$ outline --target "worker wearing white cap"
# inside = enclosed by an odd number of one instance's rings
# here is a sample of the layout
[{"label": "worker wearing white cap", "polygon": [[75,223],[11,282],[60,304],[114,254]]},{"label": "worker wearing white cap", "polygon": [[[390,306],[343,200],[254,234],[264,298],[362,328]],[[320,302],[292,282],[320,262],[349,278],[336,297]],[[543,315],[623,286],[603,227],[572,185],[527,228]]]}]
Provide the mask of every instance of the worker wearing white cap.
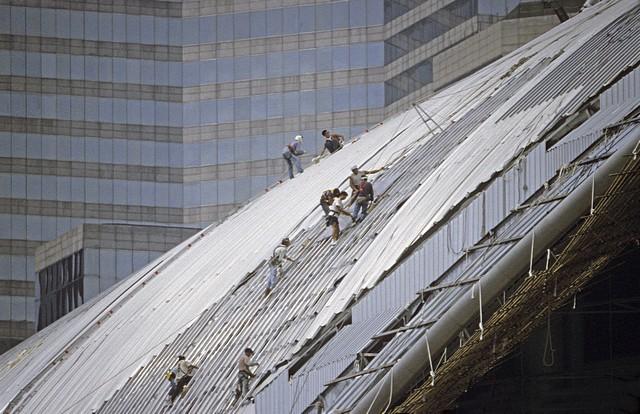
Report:
[{"label": "worker wearing white cap", "polygon": [[374,174],[381,171],[385,169],[385,166],[378,169],[370,170],[360,170],[358,166],[355,165],[351,167],[352,174],[349,177],[349,184],[352,191],[351,197],[349,202],[349,206],[352,205],[355,200],[360,189],[360,185],[362,180],[362,177],[367,175]]},{"label": "worker wearing white cap", "polygon": [[287,163],[289,176],[292,180],[294,178],[293,165],[295,164],[298,173],[302,173],[303,170],[299,156],[300,156],[306,152],[302,150],[303,136],[301,135],[297,135],[292,142],[284,147],[282,155],[286,162]]}]

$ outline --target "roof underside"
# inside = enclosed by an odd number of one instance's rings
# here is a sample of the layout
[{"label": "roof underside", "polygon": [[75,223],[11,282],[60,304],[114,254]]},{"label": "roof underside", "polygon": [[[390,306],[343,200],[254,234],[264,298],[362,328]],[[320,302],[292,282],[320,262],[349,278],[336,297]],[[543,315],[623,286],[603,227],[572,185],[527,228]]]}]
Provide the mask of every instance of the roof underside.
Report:
[{"label": "roof underside", "polygon": [[[384,122],[341,150],[256,199],[217,227],[207,228],[118,285],[0,357],[0,407],[13,412],[162,412],[168,385],[162,375],[181,353],[200,365],[188,394],[173,406],[174,412],[226,412],[230,409],[258,413],[303,413],[320,399],[327,410],[347,413],[391,371],[396,360],[423,338],[431,325],[445,316],[452,305],[470,294],[475,282],[505,257],[513,246],[617,151],[634,130],[640,94],[640,12],[636,1],[624,0],[601,3],[420,105],[434,120],[424,119],[413,109]],[[317,201],[322,190],[345,185],[344,179],[353,163],[369,170],[385,165],[390,168],[372,177],[378,199],[365,221],[353,227],[341,222],[344,231],[337,246],[331,247]],[[426,401],[438,401],[438,410],[453,401],[460,389],[455,380],[463,372],[471,382],[490,367],[481,358],[488,343],[473,336],[436,372],[447,388],[416,382],[417,390],[403,403],[403,395],[384,396],[402,413],[422,410]],[[231,392],[236,382],[235,361],[245,346],[252,346],[261,365],[251,389],[256,402],[232,408]],[[300,259],[288,267],[272,296],[263,298],[267,267],[264,260],[283,236],[292,237],[291,255]],[[501,332],[508,315],[526,326],[523,312],[498,310],[486,315],[485,332]],[[548,269],[514,288],[513,300],[527,301]],[[543,305],[552,308],[580,285],[558,275],[559,295]],[[578,208],[575,219],[587,231],[600,231],[599,216],[581,223]],[[508,337],[518,341],[529,332],[524,328]],[[573,252],[557,262],[571,267]],[[615,129],[605,129],[624,120],[630,123]],[[624,242],[613,241],[608,255]],[[578,249],[578,241],[563,248]],[[638,184],[631,179],[623,188]]]}]

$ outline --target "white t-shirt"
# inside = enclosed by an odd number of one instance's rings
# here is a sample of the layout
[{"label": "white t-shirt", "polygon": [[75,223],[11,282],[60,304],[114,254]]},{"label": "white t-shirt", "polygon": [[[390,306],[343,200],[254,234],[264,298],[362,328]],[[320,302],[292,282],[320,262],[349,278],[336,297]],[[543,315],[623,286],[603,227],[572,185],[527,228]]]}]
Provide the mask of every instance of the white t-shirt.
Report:
[{"label": "white t-shirt", "polygon": [[338,197],[336,197],[333,202],[330,208],[330,214],[336,216],[338,216],[340,213],[344,208],[344,206],[342,200]]},{"label": "white t-shirt", "polygon": [[276,259],[274,264],[281,265],[285,259],[287,255],[287,246],[285,246],[281,244],[282,245],[280,245],[274,249],[273,258],[275,258]]},{"label": "white t-shirt", "polygon": [[358,171],[358,173],[352,173],[350,176],[350,181],[351,185],[355,187],[359,187],[363,176],[366,175],[365,172],[361,171]]},{"label": "white t-shirt", "polygon": [[179,379],[186,375],[192,376],[193,374],[193,369],[190,365],[192,364],[185,360],[181,360],[178,364],[178,371],[176,377],[178,379]]}]

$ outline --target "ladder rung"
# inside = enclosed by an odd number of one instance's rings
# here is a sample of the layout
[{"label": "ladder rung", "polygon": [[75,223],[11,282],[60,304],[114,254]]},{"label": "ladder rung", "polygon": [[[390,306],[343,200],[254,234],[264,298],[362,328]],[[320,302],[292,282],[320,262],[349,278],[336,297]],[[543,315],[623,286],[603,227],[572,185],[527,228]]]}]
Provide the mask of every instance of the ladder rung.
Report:
[{"label": "ladder rung", "polygon": [[562,196],[558,196],[536,202],[525,204],[524,204],[513,209],[514,212],[526,209],[532,207],[549,203],[559,201],[567,197],[567,195],[560,195]]},{"label": "ladder rung", "polygon": [[510,239],[497,240],[493,242],[475,246],[472,246],[464,251],[469,252],[486,248],[488,248],[500,245],[512,243],[520,240],[524,237],[522,236],[516,236],[518,237],[508,238]]},{"label": "ladder rung", "polygon": [[443,289],[463,286],[465,285],[474,283],[481,279],[477,278],[473,278],[475,279],[471,279],[457,282],[453,283],[434,286],[425,289],[418,292],[418,294],[422,294]]},{"label": "ladder rung", "polygon": [[387,331],[382,332],[372,337],[372,339],[379,339],[387,336],[396,334],[397,333],[419,328],[431,325],[437,321],[435,320],[431,320],[429,321],[413,325],[409,325]]},{"label": "ladder rung", "polygon": [[337,378],[323,385],[326,387],[340,382],[358,377],[364,375],[376,372],[381,370],[390,368],[395,364],[390,363],[379,367],[370,369],[366,369],[361,371],[340,377]]}]

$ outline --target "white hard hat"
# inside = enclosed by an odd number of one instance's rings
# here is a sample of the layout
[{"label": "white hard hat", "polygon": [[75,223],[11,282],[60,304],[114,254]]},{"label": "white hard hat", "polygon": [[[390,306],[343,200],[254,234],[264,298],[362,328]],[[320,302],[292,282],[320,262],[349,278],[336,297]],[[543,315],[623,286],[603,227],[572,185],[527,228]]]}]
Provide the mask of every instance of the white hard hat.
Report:
[{"label": "white hard hat", "polygon": [[297,135],[296,137],[295,135],[295,140],[300,142],[301,141],[303,140],[303,136],[301,135]]}]

